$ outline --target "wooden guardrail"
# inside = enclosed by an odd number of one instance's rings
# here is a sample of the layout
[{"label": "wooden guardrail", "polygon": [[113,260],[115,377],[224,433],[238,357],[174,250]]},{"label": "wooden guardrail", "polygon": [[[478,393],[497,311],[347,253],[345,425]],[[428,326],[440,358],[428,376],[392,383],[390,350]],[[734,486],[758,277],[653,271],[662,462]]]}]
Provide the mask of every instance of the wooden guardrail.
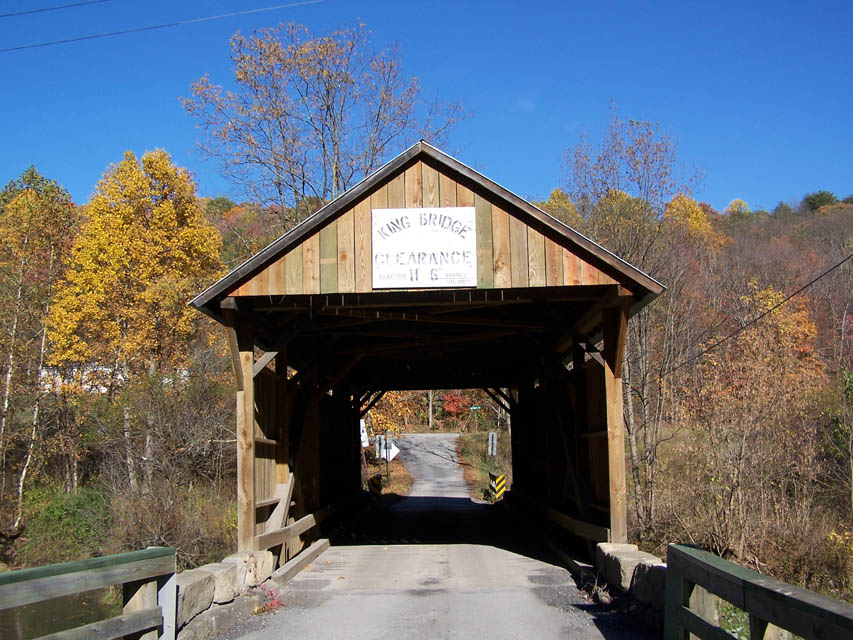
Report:
[{"label": "wooden guardrail", "polygon": [[174,640],[176,617],[176,563],[175,550],[171,548],[151,547],[144,550],[9,572],[0,574],[0,610],[10,609],[59,597],[122,584],[125,603],[122,615],[42,637],[40,640],[70,640],[74,639],[99,640],[118,638],[131,634],[147,633],[133,637]]},{"label": "wooden guardrail", "polygon": [[519,504],[540,515],[551,522],[572,534],[588,540],[594,543],[611,541],[611,533],[609,528],[589,523],[569,516],[549,506],[537,501],[523,492],[514,488],[506,494],[510,501]]},{"label": "wooden guardrail", "polygon": [[687,640],[689,632],[704,640],[737,640],[733,636],[690,610],[688,602],[694,586],[698,585],[748,613],[751,640],[762,639],[769,624],[786,629],[808,640],[827,640],[853,637],[853,606],[848,604],[769,577],[718,557],[706,551],[682,545],[669,544],[667,562],[664,640]]}]

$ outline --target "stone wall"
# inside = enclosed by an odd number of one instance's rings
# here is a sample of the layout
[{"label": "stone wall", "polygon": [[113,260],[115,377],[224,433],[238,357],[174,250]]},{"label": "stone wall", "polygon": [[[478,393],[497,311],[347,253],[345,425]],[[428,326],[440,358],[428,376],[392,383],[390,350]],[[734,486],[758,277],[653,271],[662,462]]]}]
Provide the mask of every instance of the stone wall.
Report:
[{"label": "stone wall", "polygon": [[239,620],[262,610],[270,594],[275,594],[274,588],[268,584],[273,572],[275,559],[270,551],[253,551],[232,554],[219,563],[215,563],[182,572],[177,575],[177,621],[178,637],[182,640],[201,640],[227,629]]},{"label": "stone wall", "polygon": [[[662,629],[665,600],[666,571],[668,567],[662,559],[638,549],[637,544],[599,543],[596,549],[596,567],[600,576],[616,591],[629,596],[634,601],[629,608],[630,612],[652,626]],[[696,584],[690,598],[690,609],[715,625],[719,625],[719,598]],[[793,636],[787,631],[768,624],[764,640],[792,640]]]}]

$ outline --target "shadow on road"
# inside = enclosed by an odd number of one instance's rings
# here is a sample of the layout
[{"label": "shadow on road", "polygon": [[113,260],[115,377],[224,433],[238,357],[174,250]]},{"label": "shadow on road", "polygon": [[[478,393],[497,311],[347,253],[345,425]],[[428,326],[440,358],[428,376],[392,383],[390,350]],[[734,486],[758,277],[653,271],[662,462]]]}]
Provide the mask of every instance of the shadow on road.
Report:
[{"label": "shadow on road", "polygon": [[[442,497],[421,497],[384,495],[381,502],[372,504],[351,527],[339,529],[331,535],[332,546],[440,544],[467,544],[492,546],[557,567],[564,567],[557,559],[533,534],[531,527],[536,526],[510,515],[501,504],[477,503],[468,498]],[[557,608],[584,611],[604,639],[611,640],[644,640],[657,636],[649,627],[613,608],[582,599],[580,592],[568,593],[557,587],[541,586],[541,597]]]},{"label": "shadow on road", "polygon": [[332,534],[331,541],[333,545],[364,545],[373,544],[392,545],[415,544],[473,544],[493,546],[547,563],[560,566],[555,557],[532,538],[526,526],[508,514],[500,504],[476,503],[468,498],[442,497],[420,497],[385,495],[380,503],[373,504],[351,528],[339,530]]}]

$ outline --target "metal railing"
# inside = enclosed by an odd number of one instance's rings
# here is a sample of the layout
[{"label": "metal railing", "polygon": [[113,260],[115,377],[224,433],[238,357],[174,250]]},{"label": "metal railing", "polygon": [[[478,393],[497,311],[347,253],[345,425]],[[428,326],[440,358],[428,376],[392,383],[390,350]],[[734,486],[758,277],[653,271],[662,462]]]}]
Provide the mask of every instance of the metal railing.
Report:
[{"label": "metal railing", "polygon": [[122,584],[124,605],[122,615],[51,634],[42,638],[69,640],[73,638],[100,639],[120,638],[127,635],[145,633],[136,637],[175,640],[176,607],[177,607],[175,550],[171,548],[151,547],[144,550],[9,572],[0,574],[0,610],[11,609],[60,597]]},{"label": "metal railing", "polygon": [[808,640],[822,640],[853,638],[853,606],[826,596],[777,580],[718,557],[706,551],[671,543],[668,547],[665,603],[664,640],[687,640],[689,632],[704,640],[737,640],[734,636],[689,609],[689,599],[694,587],[698,585],[746,612],[749,617],[750,640],[763,639],[769,624],[785,629]]}]

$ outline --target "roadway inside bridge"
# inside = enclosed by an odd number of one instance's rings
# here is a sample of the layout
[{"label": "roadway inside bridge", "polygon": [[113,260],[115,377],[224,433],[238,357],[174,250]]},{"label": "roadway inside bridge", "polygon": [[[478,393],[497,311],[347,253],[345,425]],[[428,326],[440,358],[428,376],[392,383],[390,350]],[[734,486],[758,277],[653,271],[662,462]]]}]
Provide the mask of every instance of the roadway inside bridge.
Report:
[{"label": "roadway inside bridge", "polygon": [[411,495],[379,504],[350,529],[339,532],[332,540],[333,546],[293,579],[283,591],[284,606],[275,613],[255,618],[222,637],[261,640],[276,638],[352,638],[357,639],[444,638],[562,638],[624,640],[648,640],[657,634],[629,617],[603,609],[586,599],[576,586],[571,574],[543,549],[523,524],[509,517],[501,506],[471,500],[456,453],[455,434],[411,434],[399,440],[400,455],[414,479]]}]

